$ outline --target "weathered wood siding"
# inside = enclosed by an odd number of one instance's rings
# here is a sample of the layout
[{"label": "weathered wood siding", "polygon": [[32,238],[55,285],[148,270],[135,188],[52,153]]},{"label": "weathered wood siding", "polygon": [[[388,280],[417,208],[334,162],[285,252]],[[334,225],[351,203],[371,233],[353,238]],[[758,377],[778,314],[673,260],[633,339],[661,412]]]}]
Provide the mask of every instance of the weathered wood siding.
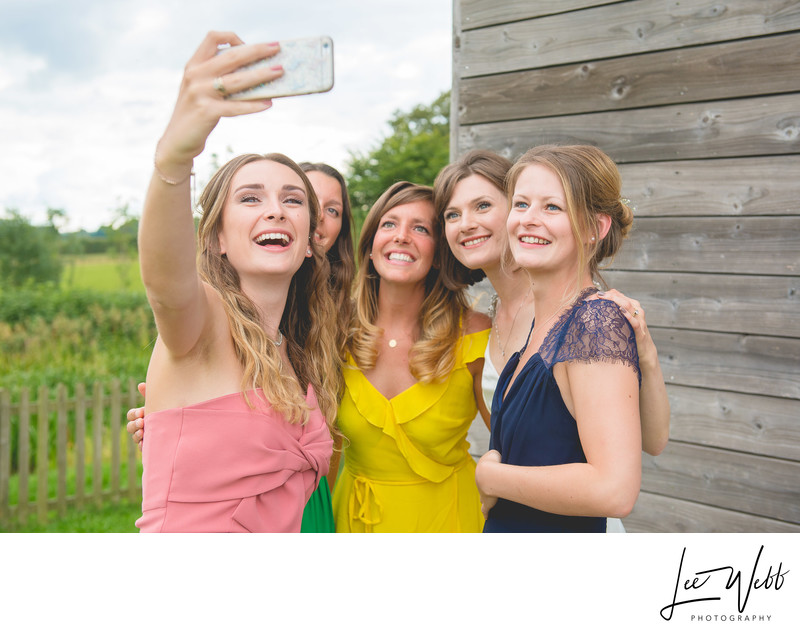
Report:
[{"label": "weathered wood siding", "polygon": [[671,442],[661,456],[644,458],[642,491],[634,512],[624,522],[629,531],[717,532],[800,531],[800,69],[800,0],[637,0],[619,1],[563,0],[454,0],[453,157],[480,146],[514,159],[532,145],[551,142],[596,144],[619,162],[625,193],[638,206],[633,234],[605,276],[611,285],[639,299],[645,308],[649,327],[658,346],[672,407]]}]

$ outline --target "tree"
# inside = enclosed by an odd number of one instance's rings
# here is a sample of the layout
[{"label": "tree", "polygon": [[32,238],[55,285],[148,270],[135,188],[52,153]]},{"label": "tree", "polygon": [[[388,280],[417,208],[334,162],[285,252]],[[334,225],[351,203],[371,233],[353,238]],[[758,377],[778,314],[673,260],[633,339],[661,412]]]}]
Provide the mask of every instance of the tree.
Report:
[{"label": "tree", "polygon": [[108,241],[107,253],[123,258],[132,258],[137,251],[138,247],[137,241],[138,233],[139,217],[130,211],[130,206],[128,202],[118,205],[112,212],[112,219],[110,223],[101,227]]},{"label": "tree", "polygon": [[119,277],[120,288],[128,290],[131,286],[132,280],[132,269],[131,265],[136,257],[137,249],[137,241],[139,218],[131,213],[129,204],[125,203],[117,206],[113,213],[112,221],[107,225],[100,227],[105,234],[107,245],[107,253],[116,259],[116,270]]},{"label": "tree", "polygon": [[7,218],[0,220],[0,287],[20,288],[30,284],[45,283],[58,284],[63,269],[58,254],[57,240],[59,235],[54,234],[51,226],[35,227],[17,209],[6,209]]},{"label": "tree", "polygon": [[48,225],[52,228],[53,232],[57,234],[61,232],[65,226],[68,219],[65,209],[48,207],[47,210]]},{"label": "tree", "polygon": [[429,105],[419,104],[407,112],[396,111],[388,123],[392,132],[375,147],[364,153],[351,152],[348,161],[348,185],[357,226],[361,225],[363,217],[382,192],[396,182],[406,180],[419,184],[432,185],[436,175],[449,162],[450,91],[443,93]]}]

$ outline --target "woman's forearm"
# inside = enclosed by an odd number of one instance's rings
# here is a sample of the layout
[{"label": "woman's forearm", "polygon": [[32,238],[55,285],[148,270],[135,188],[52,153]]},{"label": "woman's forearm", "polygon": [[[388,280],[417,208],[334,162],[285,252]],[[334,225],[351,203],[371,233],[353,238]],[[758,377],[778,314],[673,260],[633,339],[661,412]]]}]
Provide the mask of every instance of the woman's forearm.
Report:
[{"label": "woman's forearm", "polygon": [[[194,295],[197,290],[196,251],[191,203],[190,188],[188,181],[177,185],[171,185],[163,181],[161,175],[154,172],[149,186],[139,227],[139,254],[142,279],[154,308],[179,308],[187,302],[187,295]],[[186,167],[191,170],[191,163]]]},{"label": "woman's forearm", "polygon": [[612,517],[625,517],[630,513],[638,496],[641,476],[640,472],[632,469],[624,474],[609,476],[588,463],[576,463],[548,466],[520,466],[488,461],[480,464],[476,474],[476,481],[482,493],[502,498],[552,513],[566,515]]},{"label": "woman's forearm", "polygon": [[642,448],[646,453],[655,456],[662,452],[668,442],[671,410],[663,376],[657,354],[645,361],[640,361],[640,367],[642,374],[642,384],[639,395],[639,403],[642,437]]}]

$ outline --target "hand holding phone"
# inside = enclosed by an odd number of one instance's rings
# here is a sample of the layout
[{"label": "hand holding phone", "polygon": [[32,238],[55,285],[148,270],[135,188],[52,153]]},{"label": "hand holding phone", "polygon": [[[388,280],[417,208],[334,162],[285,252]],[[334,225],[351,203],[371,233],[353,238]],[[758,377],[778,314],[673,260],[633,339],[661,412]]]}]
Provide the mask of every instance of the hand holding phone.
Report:
[{"label": "hand holding phone", "polygon": [[262,65],[283,66],[284,74],[277,79],[243,91],[228,95],[226,98],[233,100],[262,100],[286,96],[308,94],[329,91],[333,86],[333,43],[330,37],[323,36],[319,37],[280,41],[280,51],[274,56],[247,66],[245,68],[254,68]]}]

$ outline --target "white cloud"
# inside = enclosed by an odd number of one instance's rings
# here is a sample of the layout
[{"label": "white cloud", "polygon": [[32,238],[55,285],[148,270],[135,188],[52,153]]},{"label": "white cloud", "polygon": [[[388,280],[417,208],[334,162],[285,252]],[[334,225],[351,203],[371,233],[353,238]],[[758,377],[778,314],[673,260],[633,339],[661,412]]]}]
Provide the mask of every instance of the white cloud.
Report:
[{"label": "white cloud", "polygon": [[209,29],[234,30],[246,41],[330,34],[335,41],[336,83],[331,93],[278,100],[270,111],[255,116],[221,121],[195,165],[201,181],[210,175],[212,152],[225,159],[229,153],[280,151],[297,160],[327,161],[341,169],[349,151],[367,148],[385,132],[385,123],[394,111],[432,100],[450,85],[451,0],[386,0],[378,2],[311,0],[288,9],[287,3],[266,0],[256,5],[249,0],[200,0],[190,3],[161,0],[79,0],[69,3],[35,0],[27,2],[0,0],[0,174],[0,207],[15,207],[36,221],[44,221],[47,206],[65,208],[71,220],[69,227],[93,229],[109,220],[113,209],[126,201],[138,212],[151,171],[154,146],[170,115],[183,67]]},{"label": "white cloud", "polygon": [[42,71],[46,68],[47,64],[46,60],[41,56],[22,53],[11,53],[0,50],[0,93],[4,90],[15,90],[20,88],[25,85],[31,75]]}]

